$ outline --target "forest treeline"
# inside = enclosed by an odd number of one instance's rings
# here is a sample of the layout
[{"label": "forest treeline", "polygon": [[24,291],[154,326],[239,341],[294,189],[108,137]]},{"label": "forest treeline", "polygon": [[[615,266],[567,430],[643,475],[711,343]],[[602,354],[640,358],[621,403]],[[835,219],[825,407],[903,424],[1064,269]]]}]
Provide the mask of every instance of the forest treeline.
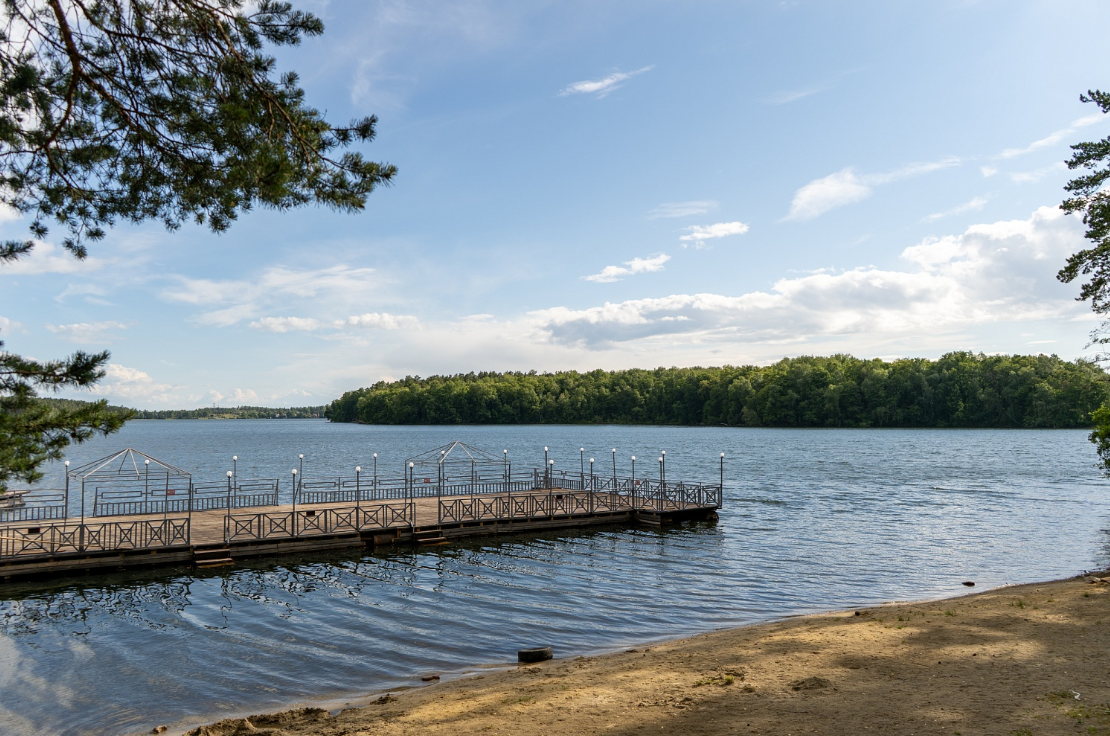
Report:
[{"label": "forest treeline", "polygon": [[[204,407],[196,409],[155,410],[133,409],[109,404],[106,409],[114,413],[127,414],[132,419],[256,419],[283,418],[319,418],[324,415],[325,407],[319,406],[279,408],[250,406],[228,407]],[[73,408],[91,403],[85,401],[69,399],[49,398],[42,398],[37,400],[63,408]]]},{"label": "forest treeline", "polygon": [[346,393],[327,407],[324,414],[330,421],[381,424],[482,424],[607,423],[792,427],[933,427],[1074,428],[1091,426],[1090,414],[1110,398],[1110,383],[1104,370],[1088,361],[1067,362],[1053,355],[1001,356],[954,351],[938,359],[863,360],[847,355],[788,358],[767,366],[736,366],[552,373],[486,372],[382,382]]}]

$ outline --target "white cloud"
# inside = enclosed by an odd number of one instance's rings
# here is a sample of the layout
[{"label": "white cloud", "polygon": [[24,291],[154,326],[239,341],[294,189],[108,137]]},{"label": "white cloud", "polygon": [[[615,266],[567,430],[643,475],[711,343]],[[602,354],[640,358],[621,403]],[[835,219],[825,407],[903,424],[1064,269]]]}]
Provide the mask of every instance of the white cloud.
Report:
[{"label": "white cloud", "polygon": [[368,313],[360,315],[351,316],[333,323],[335,327],[354,327],[368,329],[376,329],[393,330],[416,327],[419,323],[417,317],[405,315],[394,315],[387,313]]},{"label": "white cloud", "polygon": [[[268,268],[254,280],[230,280],[220,281],[176,276],[177,286],[164,290],[161,296],[171,301],[206,307],[225,305],[221,308],[203,312],[197,319],[200,323],[218,326],[228,326],[246,319],[256,318],[266,306],[276,304],[286,305],[298,299],[311,300],[315,303],[325,300],[344,302],[364,300],[375,280],[373,268],[349,268],[345,264],[319,269],[297,270],[281,266]],[[270,329],[259,320],[258,329]]]},{"label": "white cloud", "polygon": [[637,258],[624,262],[624,266],[607,266],[599,273],[583,277],[585,280],[598,283],[608,283],[617,281],[626,276],[663,270],[664,264],[671,259],[668,254],[661,254],[650,259]]},{"label": "white cloud", "polygon": [[80,344],[102,344],[116,339],[115,331],[127,329],[128,325],[117,321],[105,321],[101,322],[64,324],[63,325],[45,324],[47,330],[72,342]]},{"label": "white cloud", "polygon": [[1036,182],[1053,173],[1063,171],[1067,169],[1066,165],[1062,162],[1057,162],[1050,165],[1028,172],[1016,172],[1009,174],[1011,181],[1019,184],[1032,183]]},{"label": "white cloud", "polygon": [[999,155],[1000,158],[1007,159],[1025,155],[1039,149],[1055,145],[1075,133],[1081,128],[1097,123],[1105,119],[1105,114],[1097,113],[1074,120],[1070,126],[1057,131],[1022,148],[1012,148],[1003,150]]},{"label": "white cloud", "polygon": [[649,212],[648,219],[677,218],[705,214],[718,207],[718,202],[714,200],[702,200],[697,201],[671,202],[660,204]]},{"label": "white cloud", "polygon": [[806,220],[815,218],[831,210],[866,199],[871,195],[873,187],[959,165],[962,161],[955,157],[948,157],[935,162],[914,163],[886,173],[870,174],[857,174],[851,166],[825,177],[811,181],[796,191],[787,220]]},{"label": "white cloud", "polygon": [[934,221],[950,216],[981,210],[989,201],[988,197],[978,196],[963,204],[948,210],[926,216],[923,221],[929,222]]},{"label": "white cloud", "polygon": [[621,86],[623,82],[632,77],[651,70],[654,66],[647,66],[630,72],[617,72],[598,80],[588,80],[572,83],[559,92],[559,96],[567,96],[575,94],[592,94],[600,98],[604,97]]},{"label": "white cloud", "polygon": [[22,214],[16,209],[8,205],[0,203],[0,223],[15,221],[22,218]]},{"label": "white cloud", "polygon": [[319,329],[322,325],[319,321],[313,318],[295,317],[264,317],[256,321],[249,323],[249,327],[275,333],[284,333],[292,331],[313,331]]},{"label": "white cloud", "polygon": [[996,167],[985,165],[980,167],[980,171],[985,178],[990,178],[998,173],[998,169]]},{"label": "white cloud", "polygon": [[900,337],[947,334],[976,325],[1082,317],[1087,309],[1074,301],[1071,289],[1055,281],[1054,274],[1067,255],[1083,245],[1082,224],[1053,207],[1041,207],[1029,219],[972,226],[960,235],[925,240],[902,251],[907,268],[898,270],[866,267],[841,272],[825,272],[778,280],[771,290],[732,296],[713,294],[685,294],[627,301],[583,309],[557,307],[530,313],[537,326],[555,343],[599,348],[662,337],[728,342],[800,343],[840,335]]},{"label": "white cloud", "polygon": [[284,333],[294,331],[315,331],[327,329],[339,329],[352,328],[394,330],[419,326],[419,321],[415,316],[405,315],[397,315],[384,313],[367,313],[327,322],[307,317],[264,317],[248,324],[253,328],[276,333]]},{"label": "white cloud", "polygon": [[0,265],[0,275],[23,275],[87,273],[98,270],[105,265],[105,261],[93,256],[78,260],[60,246],[48,242],[36,240],[34,247],[30,253],[16,260]]},{"label": "white cloud", "polygon": [[0,316],[0,339],[4,338],[2,333],[8,333],[22,329],[22,324],[7,317]]},{"label": "white cloud", "polygon": [[256,392],[250,389],[244,390],[239,388],[235,388],[232,394],[229,398],[231,402],[237,405],[253,405],[258,403],[259,398]]},{"label": "white cloud", "polygon": [[690,233],[679,238],[685,248],[688,244],[701,248],[705,240],[743,234],[750,229],[748,225],[738,221],[712,224],[707,226],[693,226],[686,228]]},{"label": "white cloud", "polygon": [[812,219],[833,209],[865,199],[871,195],[871,187],[864,183],[850,167],[828,176],[811,181],[796,191],[791,204],[791,208],[787,220],[805,220]]},{"label": "white cloud", "polygon": [[143,371],[117,364],[109,364],[105,368],[106,376],[91,388],[91,393],[115,403],[122,403],[127,405],[156,403],[163,404],[184,401],[177,391],[182,388],[156,382],[151,376]]}]

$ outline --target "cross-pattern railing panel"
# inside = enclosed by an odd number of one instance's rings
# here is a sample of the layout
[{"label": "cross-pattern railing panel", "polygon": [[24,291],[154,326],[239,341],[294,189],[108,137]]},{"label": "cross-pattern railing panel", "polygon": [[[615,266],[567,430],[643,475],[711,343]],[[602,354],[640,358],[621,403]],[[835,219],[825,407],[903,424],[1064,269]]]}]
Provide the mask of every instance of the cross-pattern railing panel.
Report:
[{"label": "cross-pattern railing panel", "polygon": [[358,507],[315,509],[300,509],[296,511],[268,512],[228,515],[225,520],[225,540],[230,541],[257,540],[351,533],[367,530],[392,528],[412,525],[414,509],[412,503],[403,502],[399,503],[381,503]]},{"label": "cross-pattern railing panel", "polygon": [[121,521],[105,521],[83,524],[46,524],[34,526],[24,525],[9,525],[0,527],[0,558],[4,558],[84,552],[152,549],[190,545],[190,521],[188,517],[172,518]]}]

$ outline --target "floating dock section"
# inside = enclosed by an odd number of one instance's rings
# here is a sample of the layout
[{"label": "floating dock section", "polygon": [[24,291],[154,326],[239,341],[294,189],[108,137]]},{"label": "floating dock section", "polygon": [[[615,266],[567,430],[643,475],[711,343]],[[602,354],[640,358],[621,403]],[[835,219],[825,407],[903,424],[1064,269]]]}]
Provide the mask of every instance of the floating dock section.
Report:
[{"label": "floating dock section", "polygon": [[557,472],[545,456],[545,468],[514,472],[508,460],[456,442],[407,460],[405,478],[380,478],[357,467],[355,477],[308,478],[294,471],[284,492],[278,480],[241,480],[230,470],[224,483],[195,483],[187,472],[130,448],[68,472],[66,489],[18,491],[0,496],[0,581],[74,575],[160,565],[222,566],[257,557],[365,547],[378,548],[400,545],[441,545],[476,536],[531,533],[603,525],[663,525],[689,520],[714,519],[722,504],[724,462],[721,454],[718,483],[668,481],[662,455],[658,477],[602,476],[592,472]]}]

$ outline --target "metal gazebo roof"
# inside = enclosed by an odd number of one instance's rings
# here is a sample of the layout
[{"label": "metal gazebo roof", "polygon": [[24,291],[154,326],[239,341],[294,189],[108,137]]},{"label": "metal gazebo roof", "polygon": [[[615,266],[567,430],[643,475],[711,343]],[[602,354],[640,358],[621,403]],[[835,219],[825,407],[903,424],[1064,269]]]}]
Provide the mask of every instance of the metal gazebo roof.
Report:
[{"label": "metal gazebo roof", "polygon": [[159,476],[186,478],[191,478],[191,473],[152,457],[132,448],[128,448],[108,456],[69,470],[67,474],[70,479],[83,480],[87,479],[122,480],[141,479],[145,475],[152,472]]},{"label": "metal gazebo roof", "polygon": [[462,464],[478,466],[496,465],[501,466],[504,462],[503,458],[459,441],[455,441],[406,459],[406,464],[411,463],[416,467],[437,465],[441,463],[456,465]]}]

